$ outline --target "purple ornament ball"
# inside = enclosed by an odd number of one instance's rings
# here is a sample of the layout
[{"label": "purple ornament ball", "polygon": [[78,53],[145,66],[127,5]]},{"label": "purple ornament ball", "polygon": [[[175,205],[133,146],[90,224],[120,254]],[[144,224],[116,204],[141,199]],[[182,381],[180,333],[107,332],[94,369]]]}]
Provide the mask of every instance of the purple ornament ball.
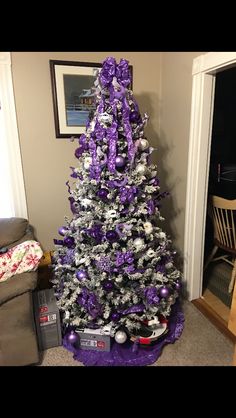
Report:
[{"label": "purple ornament ball", "polygon": [[110,281],[105,281],[104,283],[103,281],[103,286],[104,290],[109,291],[111,291],[113,288],[113,283]]},{"label": "purple ornament ball", "polygon": [[74,238],[69,236],[65,238],[64,239],[64,244],[69,248],[73,247],[74,245]]},{"label": "purple ornament ball", "polygon": [[81,154],[81,152],[80,148],[77,148],[74,153],[76,158],[80,158]]},{"label": "purple ornament ball", "polygon": [[71,202],[70,207],[73,214],[75,214],[79,213],[79,211],[80,207],[78,203],[74,201],[75,202]]},{"label": "purple ornament ball", "polygon": [[120,314],[116,312],[113,312],[111,315],[111,320],[115,322],[119,321],[120,317]]},{"label": "purple ornament ball", "polygon": [[88,278],[88,274],[86,270],[80,270],[76,272],[76,276],[78,280],[88,279],[86,278]]},{"label": "purple ornament ball", "polygon": [[112,243],[116,242],[117,241],[119,237],[116,231],[110,230],[108,232],[107,230],[106,236],[107,240]]},{"label": "purple ornament ball", "polygon": [[79,337],[77,333],[75,331],[71,331],[68,335],[67,333],[67,340],[70,344],[74,344],[78,341]]},{"label": "purple ornament ball", "polygon": [[117,157],[115,159],[115,166],[119,168],[120,168],[124,167],[125,163],[125,158],[123,156],[119,155],[117,155]]},{"label": "purple ornament ball", "polygon": [[103,188],[101,188],[97,193],[98,197],[102,200],[106,200],[107,198],[107,196],[109,192],[107,189]]},{"label": "purple ornament ball", "polygon": [[176,290],[180,290],[181,288],[181,284],[178,280],[175,284],[175,288]]},{"label": "purple ornament ball", "polygon": [[140,118],[139,113],[137,111],[133,111],[132,113],[131,111],[129,118],[130,122],[134,123],[138,123]]},{"label": "purple ornament ball", "polygon": [[58,230],[58,233],[63,236],[65,235],[65,234],[68,230],[69,229],[65,226],[61,226]]},{"label": "purple ornament ball", "polygon": [[161,287],[159,292],[161,297],[166,298],[168,297],[170,293],[168,288],[166,286],[162,286],[164,287]]}]

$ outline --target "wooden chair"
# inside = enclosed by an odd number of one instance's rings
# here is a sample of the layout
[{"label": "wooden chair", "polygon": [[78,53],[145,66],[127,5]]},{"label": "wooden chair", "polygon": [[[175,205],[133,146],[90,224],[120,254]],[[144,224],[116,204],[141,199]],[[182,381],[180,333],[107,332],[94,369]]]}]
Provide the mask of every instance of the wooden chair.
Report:
[{"label": "wooden chair", "polygon": [[[210,262],[218,260],[223,260],[233,266],[230,284],[229,285],[228,292],[231,293],[234,287],[236,271],[236,200],[229,200],[213,195],[209,196],[208,210],[213,223],[214,233],[214,247],[205,264],[204,269],[205,271]],[[224,250],[222,255],[215,257],[218,249]]]}]

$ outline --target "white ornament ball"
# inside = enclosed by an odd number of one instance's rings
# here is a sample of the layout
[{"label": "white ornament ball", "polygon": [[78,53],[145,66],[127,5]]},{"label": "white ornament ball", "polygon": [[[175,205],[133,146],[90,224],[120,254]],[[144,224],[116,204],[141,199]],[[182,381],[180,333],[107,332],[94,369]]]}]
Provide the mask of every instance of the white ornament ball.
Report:
[{"label": "white ornament ball", "polygon": [[144,175],[146,171],[146,166],[143,164],[138,164],[136,168],[137,173],[141,175]]},{"label": "white ornament ball", "polygon": [[115,335],[115,341],[120,344],[123,344],[127,339],[127,334],[123,331],[117,331]]},{"label": "white ornament ball", "polygon": [[139,149],[144,150],[148,148],[149,147],[149,143],[146,139],[142,138],[144,139],[141,139],[139,145]]},{"label": "white ornament ball", "polygon": [[151,234],[153,230],[153,227],[151,223],[149,222],[145,222],[143,225],[144,229],[146,234]]},{"label": "white ornament ball", "polygon": [[171,269],[173,267],[173,263],[171,262],[168,263],[164,266],[168,269]]},{"label": "white ornament ball", "polygon": [[144,240],[141,238],[136,238],[133,243],[137,250],[140,250],[144,244]]},{"label": "white ornament ball", "polygon": [[84,159],[84,162],[83,166],[84,164],[84,169],[87,169],[85,170],[89,169],[92,162],[92,158],[91,157],[87,157]]},{"label": "white ornament ball", "polygon": [[157,176],[157,171],[152,171],[150,175],[151,179],[152,178]]}]

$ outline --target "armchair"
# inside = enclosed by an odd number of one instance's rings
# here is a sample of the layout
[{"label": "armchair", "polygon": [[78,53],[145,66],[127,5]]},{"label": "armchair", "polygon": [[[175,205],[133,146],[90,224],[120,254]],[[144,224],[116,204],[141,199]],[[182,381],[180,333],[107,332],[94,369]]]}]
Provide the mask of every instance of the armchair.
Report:
[{"label": "armchair", "polygon": [[[21,366],[39,363],[39,354],[33,312],[32,291],[37,287],[37,271],[30,271],[19,274],[16,274],[2,282],[0,280],[0,366]],[[28,220],[21,218],[0,218],[0,249],[6,247],[9,249],[25,241],[35,239],[32,228],[29,224]]]}]

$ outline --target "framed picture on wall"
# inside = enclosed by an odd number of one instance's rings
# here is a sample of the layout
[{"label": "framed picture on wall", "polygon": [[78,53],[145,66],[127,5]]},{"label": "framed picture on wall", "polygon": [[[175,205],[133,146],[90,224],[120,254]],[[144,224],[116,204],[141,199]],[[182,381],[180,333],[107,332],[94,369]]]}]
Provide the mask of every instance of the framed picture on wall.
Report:
[{"label": "framed picture on wall", "polygon": [[52,89],[56,138],[68,138],[74,136],[78,136],[85,132],[85,127],[89,117],[91,116],[95,109],[95,90],[94,83],[97,76],[98,69],[102,67],[102,64],[81,62],[68,61],[50,60],[50,66]]},{"label": "framed picture on wall", "polygon": [[[95,88],[94,83],[99,70],[103,66],[100,63],[50,60],[50,68],[52,87],[53,104],[56,136],[58,138],[69,138],[75,136],[79,136],[86,131],[85,130],[88,119],[92,118],[95,107]],[[133,67],[129,66],[131,74],[131,83],[130,88],[132,88],[133,71]]]}]

